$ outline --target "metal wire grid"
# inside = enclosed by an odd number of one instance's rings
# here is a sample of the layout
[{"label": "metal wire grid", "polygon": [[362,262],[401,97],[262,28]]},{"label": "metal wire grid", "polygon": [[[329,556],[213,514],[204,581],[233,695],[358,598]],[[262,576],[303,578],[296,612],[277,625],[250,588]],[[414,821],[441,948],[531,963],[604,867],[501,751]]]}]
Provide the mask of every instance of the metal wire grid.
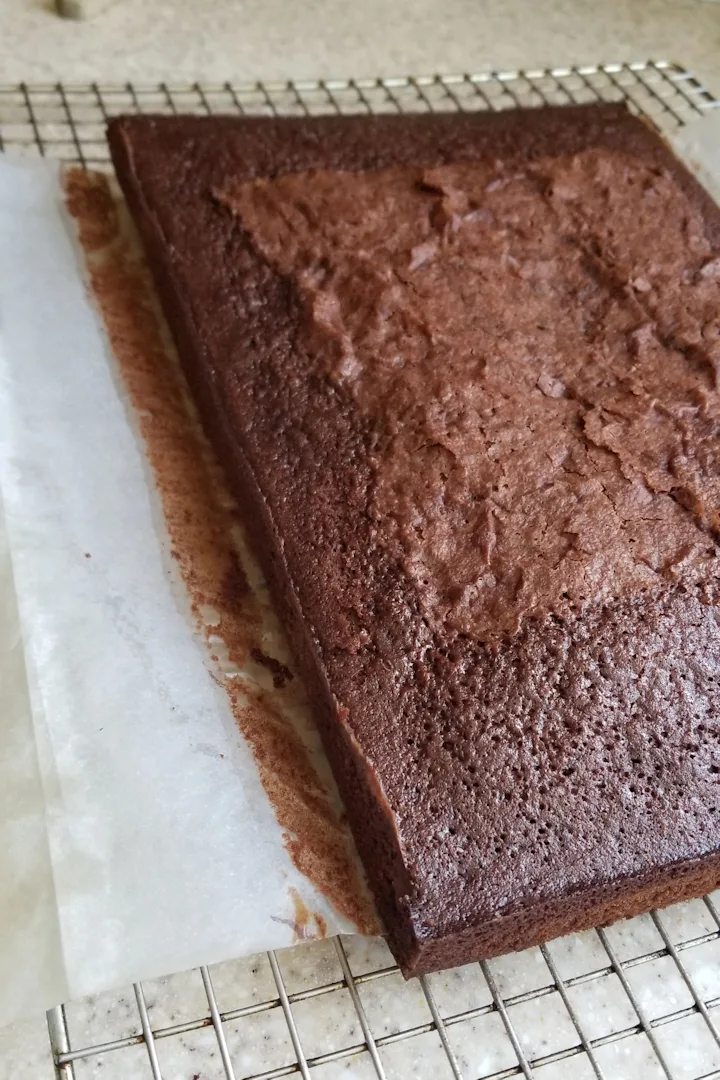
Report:
[{"label": "metal wire grid", "polygon": [[121,112],[185,113],[208,114],[220,112],[253,115],[307,115],[327,113],[447,111],[452,110],[498,110],[523,106],[624,100],[667,133],[718,103],[696,78],[676,63],[652,62],[579,66],[541,70],[416,77],[303,82],[168,86],[110,85],[0,85],[0,147],[23,155],[40,155],[78,162],[95,168],[107,165],[109,159],[104,131],[107,118]]},{"label": "metal wire grid", "polygon": [[[379,1036],[368,1016],[364,991],[369,985],[398,975],[395,965],[354,975],[344,941],[336,938],[333,943],[342,978],[295,994],[288,992],[282,970],[283,953],[267,953],[275,988],[275,996],[243,1008],[221,1011],[208,968],[200,969],[208,1006],[205,1015],[184,1023],[152,1030],[142,985],[134,986],[140,1031],[135,1035],[92,1046],[72,1046],[64,1007],[50,1011],[48,1018],[58,1076],[67,1080],[75,1077],[74,1064],[80,1061],[144,1044],[154,1080],[163,1078],[157,1044],[162,1040],[206,1028],[214,1029],[224,1076],[229,1080],[266,1080],[299,1074],[306,1080],[312,1080],[318,1067],[364,1057],[379,1080],[415,1074],[397,1072],[396,1060],[389,1069],[384,1055],[388,1047],[434,1033],[445,1053],[446,1069],[428,1073],[438,1080],[503,1080],[512,1076],[536,1077],[543,1067],[573,1059],[568,1076],[590,1075],[606,1080],[614,1079],[598,1050],[640,1035],[649,1043],[648,1072],[642,1076],[663,1075],[671,1080],[710,1080],[720,1077],[720,994],[709,998],[694,982],[686,956],[720,939],[720,916],[712,898],[703,901],[714,929],[675,943],[660,913],[650,915],[663,946],[621,962],[606,930],[596,931],[604,953],[599,965],[575,977],[562,979],[552,945],[541,947],[550,981],[523,994],[502,995],[490,963],[479,964],[492,1000],[487,1004],[455,1013],[437,1003],[431,977],[419,980],[428,1009],[428,1021]],[[228,1023],[272,1010],[281,1010],[290,1035],[295,1061],[264,1071],[242,1072],[235,1068],[226,1030]],[[323,998],[343,990],[349,993],[363,1039],[316,1056],[306,1054],[293,1009],[298,1003]],[[462,1070],[453,1035],[459,1025],[493,1014],[499,1017],[516,1062],[508,1067],[471,1074]],[[554,996],[556,1006],[560,1000],[574,1032],[567,1045],[554,1052],[533,1058],[516,1017],[519,1006]],[[590,1037],[587,1012],[583,1016],[574,997],[574,989],[614,978],[620,983],[630,1004],[634,1021],[599,1037]],[[637,968],[668,957],[687,990],[686,1003],[662,1015],[656,1015],[633,988],[633,973]],[[678,1027],[677,1041],[667,1037],[672,1026],[692,1016],[701,1017],[707,1032],[703,1071],[688,1071],[683,1064],[683,1038]]]},{"label": "metal wire grid", "polygon": [[[546,984],[521,994],[503,994],[490,964],[480,965],[489,993],[489,1003],[459,1011],[437,1004],[431,977],[420,980],[428,1020],[381,1034],[371,1024],[363,997],[370,985],[398,974],[393,965],[353,974],[345,942],[336,938],[334,947],[342,978],[296,993],[288,993],[282,970],[282,954],[267,953],[275,991],[265,1000],[240,1008],[221,1011],[209,968],[199,969],[208,1005],[204,1015],[187,1022],[153,1029],[142,984],[133,987],[139,1029],[135,1035],[91,1045],[74,1044],[65,1006],[50,1011],[48,1021],[58,1078],[76,1080],[76,1064],[144,1045],[153,1080],[163,1080],[158,1045],[162,1040],[211,1027],[214,1032],[223,1073],[227,1080],[265,1080],[298,1074],[306,1080],[329,1074],[326,1067],[361,1056],[379,1080],[411,1075],[388,1060],[389,1047],[432,1035],[443,1050],[443,1065],[431,1075],[459,1080],[492,1080],[515,1076],[536,1077],[545,1066],[573,1060],[571,1074],[613,1080],[601,1048],[638,1037],[647,1043],[649,1068],[671,1080],[709,1080],[720,1077],[720,993],[694,982],[687,958],[720,939],[720,915],[711,897],[703,901],[713,927],[674,941],[660,913],[650,915],[663,946],[623,961],[606,930],[596,931],[603,950],[603,962],[582,974],[563,978],[552,946],[540,950],[550,976]],[[96,168],[109,166],[104,131],[106,118],[121,112],[233,113],[257,115],[468,110],[498,110],[522,106],[623,100],[667,133],[720,104],[687,70],[664,61],[523,71],[363,80],[176,86],[100,85],[0,86],[0,148],[16,154],[57,158]],[[265,1071],[243,1072],[235,1066],[228,1039],[228,1023],[280,1009],[290,1037],[294,1061]],[[294,1010],[302,1000],[323,999],[342,989],[349,995],[363,1039],[314,1056],[306,1054]],[[494,1071],[464,1071],[455,1035],[463,1025],[490,1015],[499,1018],[513,1063]],[[634,1022],[593,1038],[586,1018],[578,1009],[575,988],[614,979],[626,997]],[[534,1054],[518,1021],[519,1007],[543,998],[561,1005],[573,1031],[568,1045],[545,1055]],[[633,970],[664,958],[672,964],[687,992],[682,1006],[657,1016],[633,988]],[[676,1041],[665,1036],[691,1016],[704,1026],[701,1073],[688,1068],[684,1052],[686,1031]]]}]

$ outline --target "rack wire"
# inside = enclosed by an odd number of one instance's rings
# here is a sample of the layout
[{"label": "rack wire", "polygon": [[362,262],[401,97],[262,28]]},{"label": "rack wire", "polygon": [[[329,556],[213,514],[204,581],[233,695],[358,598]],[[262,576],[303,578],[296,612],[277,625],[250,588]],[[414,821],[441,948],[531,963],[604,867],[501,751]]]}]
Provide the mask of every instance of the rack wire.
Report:
[{"label": "rack wire", "polygon": [[[621,1077],[709,1080],[720,1077],[720,894],[609,928],[573,936],[518,955],[404,983],[383,942],[351,938],[334,939],[134,986],[131,993],[107,995],[50,1010],[48,1024],[58,1079],[131,1076],[269,1080],[297,1074],[305,1080],[426,1080],[498,1080],[518,1076],[540,1080],[617,1080]],[[110,167],[103,129],[109,116],[124,112],[268,115],[508,109],[520,106],[623,100],[666,134],[720,104],[694,76],[677,64],[650,61],[525,71],[305,82],[204,85],[0,85],[0,148],[15,154],[62,159],[94,168]]]},{"label": "rack wire", "polygon": [[56,84],[0,86],[0,147],[17,154],[58,158],[96,168],[108,166],[109,158],[104,132],[106,120],[114,114],[130,112],[267,115],[296,115],[466,110],[498,110],[527,106],[622,100],[651,120],[661,130],[669,132],[719,103],[690,72],[678,65],[660,61],[628,64],[588,65],[553,69],[450,75],[276,83],[155,85]]}]

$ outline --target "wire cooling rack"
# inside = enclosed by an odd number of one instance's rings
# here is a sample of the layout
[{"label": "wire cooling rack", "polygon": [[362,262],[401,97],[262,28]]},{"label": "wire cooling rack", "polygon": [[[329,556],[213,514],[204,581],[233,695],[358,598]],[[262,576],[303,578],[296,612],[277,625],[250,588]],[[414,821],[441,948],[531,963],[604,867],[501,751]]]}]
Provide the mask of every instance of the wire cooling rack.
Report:
[{"label": "wire cooling rack", "polygon": [[72,84],[0,86],[0,147],[17,154],[40,155],[78,162],[97,169],[110,162],[104,132],[106,118],[123,112],[185,113],[208,114],[219,112],[255,115],[433,111],[461,110],[498,110],[523,106],[624,100],[667,133],[718,103],[696,78],[680,66],[662,61],[538,70],[437,76],[302,82],[202,85],[138,85]]},{"label": "wire cooling rack", "polygon": [[[184,973],[60,1007],[47,1015],[57,1077],[74,1080],[150,1077],[154,1080],[265,1080],[298,1074],[306,1080],[495,1080],[517,1076],[539,1080],[656,1080],[710,1080],[720,1076],[720,893],[611,927],[555,941],[539,949],[404,983],[383,941],[346,937]],[[109,167],[103,127],[108,116],[130,111],[201,113],[230,112],[255,115],[452,110],[498,110],[517,106],[625,100],[667,134],[720,103],[685,69],[665,61],[528,71],[281,84],[0,86],[0,147],[15,154],[58,158],[97,168]]]}]

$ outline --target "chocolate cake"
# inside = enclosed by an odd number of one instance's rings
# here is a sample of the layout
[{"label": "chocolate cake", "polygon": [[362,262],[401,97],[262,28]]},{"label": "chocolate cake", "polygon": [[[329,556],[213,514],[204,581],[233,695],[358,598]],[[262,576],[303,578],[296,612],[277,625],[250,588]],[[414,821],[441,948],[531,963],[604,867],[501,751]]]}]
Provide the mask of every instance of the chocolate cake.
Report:
[{"label": "chocolate cake", "polygon": [[117,173],[141,233],[173,334],[210,433],[237,490],[316,708],[317,719],[393,950],[406,975],[469,962],[705,892],[720,883],[720,639],[717,615],[720,487],[720,211],[655,133],[618,105],[495,114],[283,119],[126,117],[111,122],[109,137]]}]

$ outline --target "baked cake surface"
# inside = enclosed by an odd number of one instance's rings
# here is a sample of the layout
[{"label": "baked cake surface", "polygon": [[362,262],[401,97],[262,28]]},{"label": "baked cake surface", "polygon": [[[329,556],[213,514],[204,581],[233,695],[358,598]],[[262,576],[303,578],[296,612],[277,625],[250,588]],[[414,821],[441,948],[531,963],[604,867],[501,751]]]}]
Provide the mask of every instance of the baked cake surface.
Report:
[{"label": "baked cake surface", "polygon": [[393,949],[407,974],[469,961],[703,892],[720,882],[720,635],[717,618],[720,396],[720,212],[657,136],[620,106],[480,115],[279,119],[123,117],[111,124],[109,138],[118,174],[141,230],[173,333],[211,434],[240,493],[314,701],[326,745]]}]

